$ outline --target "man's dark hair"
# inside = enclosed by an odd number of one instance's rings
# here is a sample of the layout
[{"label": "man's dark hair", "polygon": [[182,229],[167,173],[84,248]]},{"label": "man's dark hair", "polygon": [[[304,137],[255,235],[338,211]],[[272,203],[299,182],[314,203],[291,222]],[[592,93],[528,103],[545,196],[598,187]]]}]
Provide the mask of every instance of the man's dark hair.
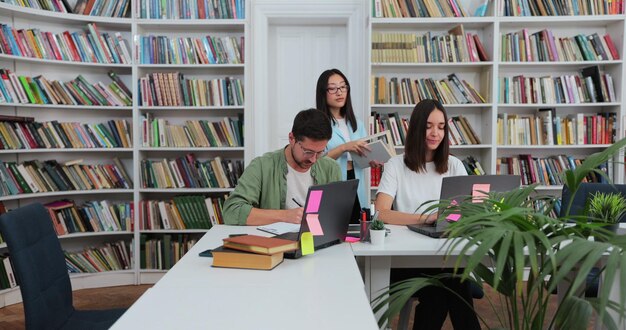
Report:
[{"label": "man's dark hair", "polygon": [[300,111],[295,117],[291,131],[297,141],[302,141],[305,137],[317,141],[330,140],[332,136],[332,129],[329,117],[323,112],[313,108]]}]

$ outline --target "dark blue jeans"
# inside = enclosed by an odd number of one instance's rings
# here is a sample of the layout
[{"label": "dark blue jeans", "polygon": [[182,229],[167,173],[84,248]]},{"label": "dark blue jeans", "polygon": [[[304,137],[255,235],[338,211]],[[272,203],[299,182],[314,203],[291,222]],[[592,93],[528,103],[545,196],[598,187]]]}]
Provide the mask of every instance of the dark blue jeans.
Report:
[{"label": "dark blue jeans", "polygon": [[[440,330],[449,312],[452,324],[455,329],[480,330],[481,328],[473,308],[473,304],[469,281],[462,282],[458,279],[454,278],[446,278],[441,280],[446,287],[454,291],[466,301],[469,306],[453,293],[443,288],[431,286],[419,290],[414,296],[418,298],[419,302],[416,307],[413,328],[415,330]],[[399,268],[397,269],[391,269],[391,283],[393,283],[415,277],[430,277],[445,273],[452,273],[452,269],[432,269],[410,268]]]}]

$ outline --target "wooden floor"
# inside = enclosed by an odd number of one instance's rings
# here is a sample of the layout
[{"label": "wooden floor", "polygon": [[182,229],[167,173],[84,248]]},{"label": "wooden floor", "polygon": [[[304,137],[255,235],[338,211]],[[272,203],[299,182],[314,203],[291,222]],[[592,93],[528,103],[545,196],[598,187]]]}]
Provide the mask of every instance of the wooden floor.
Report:
[{"label": "wooden floor", "polygon": [[[138,286],[123,286],[103,288],[78,290],[74,292],[74,306],[78,309],[98,309],[128,307],[146,291],[152,285],[140,285]],[[24,329],[24,322],[23,307],[21,303],[0,308],[0,330]],[[497,303],[497,296],[487,288],[486,292],[488,296],[482,299],[474,300],[475,307],[477,311],[486,321],[489,325],[494,326],[498,324],[496,315],[494,315],[491,309],[488,298],[491,298],[493,303]],[[554,296],[550,309],[554,311],[556,304],[556,296]],[[448,320],[442,329],[453,329]],[[395,330],[395,325],[397,321],[393,320],[392,326]]]}]

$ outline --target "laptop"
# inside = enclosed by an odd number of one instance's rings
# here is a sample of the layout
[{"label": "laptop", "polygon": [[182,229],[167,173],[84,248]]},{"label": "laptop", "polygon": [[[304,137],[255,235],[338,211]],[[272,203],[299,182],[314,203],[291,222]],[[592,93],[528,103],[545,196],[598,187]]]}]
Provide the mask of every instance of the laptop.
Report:
[{"label": "laptop", "polygon": [[[324,235],[313,236],[314,245],[314,249],[317,250],[341,243],[345,240],[349,223],[352,217],[357,193],[358,179],[354,179],[309,187],[306,200],[304,207],[304,212],[299,231],[282,234],[274,237],[297,241],[299,241],[302,233],[310,230],[306,219],[308,214],[317,214]],[[295,259],[302,256],[301,249],[289,252],[285,252],[284,258]]]},{"label": "laptop", "polygon": [[[455,200],[459,197],[471,196],[475,184],[489,184],[489,191],[504,192],[512,190],[520,187],[521,179],[519,175],[473,175],[469,176],[452,176],[443,178],[440,196],[440,200]],[[435,238],[439,238],[443,236],[450,221],[436,221],[433,225],[417,224],[407,225],[408,229],[427,236]]]}]

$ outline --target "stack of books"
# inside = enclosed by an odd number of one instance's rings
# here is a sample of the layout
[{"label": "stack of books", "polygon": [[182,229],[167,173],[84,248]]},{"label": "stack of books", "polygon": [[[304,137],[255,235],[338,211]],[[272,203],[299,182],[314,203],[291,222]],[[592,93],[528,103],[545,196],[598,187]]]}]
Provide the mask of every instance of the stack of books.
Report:
[{"label": "stack of books", "polygon": [[284,258],[284,252],[291,251],[298,249],[298,242],[294,241],[276,238],[251,235],[244,235],[226,238],[225,237],[223,245],[217,248],[212,251],[214,267],[238,268],[251,269],[271,270],[281,263]]}]

